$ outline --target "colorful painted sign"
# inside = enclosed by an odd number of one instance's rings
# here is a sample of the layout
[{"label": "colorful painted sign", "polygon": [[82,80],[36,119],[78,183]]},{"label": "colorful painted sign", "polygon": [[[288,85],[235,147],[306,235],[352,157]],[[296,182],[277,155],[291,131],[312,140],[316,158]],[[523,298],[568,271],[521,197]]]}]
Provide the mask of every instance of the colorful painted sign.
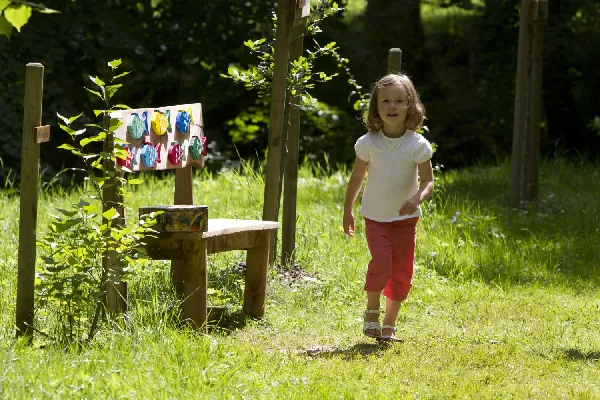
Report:
[{"label": "colorful painted sign", "polygon": [[[115,162],[121,167],[131,171],[160,170],[182,168],[190,165],[203,166],[204,158],[207,154],[206,141],[203,130],[202,108],[200,103],[166,107],[124,110],[110,114],[114,118],[119,118],[123,123],[115,132],[115,137],[127,143],[120,145],[126,151],[127,157],[123,155]],[[114,145],[119,146],[119,142]]]}]

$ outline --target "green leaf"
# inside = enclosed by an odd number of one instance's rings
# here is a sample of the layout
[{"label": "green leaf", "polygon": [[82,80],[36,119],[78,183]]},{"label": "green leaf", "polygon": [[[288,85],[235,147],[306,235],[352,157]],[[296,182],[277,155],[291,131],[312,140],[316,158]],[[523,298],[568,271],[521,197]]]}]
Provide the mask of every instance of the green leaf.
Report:
[{"label": "green leaf", "polygon": [[77,211],[70,211],[58,208],[57,207],[57,211],[58,211],[64,215],[68,217],[72,217],[76,215],[77,213]]},{"label": "green leaf", "polygon": [[123,123],[120,119],[115,118],[111,118],[110,123],[109,130],[107,131],[112,132],[113,132],[117,130]]},{"label": "green leaf", "polygon": [[70,123],[72,123],[82,116],[83,114],[83,113],[82,111],[79,115],[71,117],[68,119]]},{"label": "green leaf", "polygon": [[116,211],[117,210],[113,207],[102,214],[104,218],[105,218],[108,220],[112,220],[117,218],[121,215]]},{"label": "green leaf", "polygon": [[132,179],[128,181],[128,184],[133,185],[141,184],[145,181],[141,179]]},{"label": "green leaf", "polygon": [[4,10],[4,15],[7,21],[13,25],[19,33],[22,26],[25,25],[31,16],[32,12],[32,8],[28,5],[24,4],[21,4],[17,6],[14,5],[10,6]]},{"label": "green leaf", "polygon": [[0,11],[2,11],[8,7],[11,3],[11,1],[9,0],[0,0]]},{"label": "green leaf", "polygon": [[127,71],[125,72],[124,72],[120,74],[113,77],[112,80],[114,80],[122,77],[127,75],[132,71]]},{"label": "green leaf", "polygon": [[63,149],[71,151],[73,150],[77,150],[76,148],[71,145],[67,144],[63,144],[57,147],[60,149]]},{"label": "green leaf", "polygon": [[100,87],[105,86],[105,84],[102,80],[97,77],[94,77],[90,75],[90,77],[91,81],[95,83],[96,85]]},{"label": "green leaf", "polygon": [[0,35],[5,35],[9,40],[12,32],[12,26],[8,21],[3,15],[0,15]]},{"label": "green leaf", "polygon": [[84,87],[84,89],[100,98],[100,99],[104,100],[104,98],[99,92],[95,91],[92,90],[86,87]]},{"label": "green leaf", "polygon": [[104,127],[98,124],[86,124],[83,126],[92,127],[98,128],[102,130],[104,129]]},{"label": "green leaf", "polygon": [[93,110],[94,113],[97,118],[100,114],[102,114],[106,112],[106,110]]},{"label": "green leaf", "polygon": [[122,84],[118,84],[116,85],[106,86],[105,88],[109,99],[113,97],[113,95],[117,92],[120,87],[122,87]]},{"label": "green leaf", "polygon": [[116,59],[118,60],[115,60],[108,62],[108,66],[109,66],[113,69],[114,69],[118,68],[121,64],[122,63],[121,59]]},{"label": "green leaf", "polygon": [[82,199],[77,203],[77,206],[81,208],[84,207],[85,207],[90,205],[90,203]]},{"label": "green leaf", "polygon": [[64,117],[58,113],[57,114],[57,115],[60,119],[64,121],[65,125],[70,125],[70,120],[68,118]]},{"label": "green leaf", "polygon": [[45,8],[37,9],[35,10],[37,11],[44,14],[49,14],[60,13],[60,11],[55,10],[47,8],[43,7]]},{"label": "green leaf", "polygon": [[91,178],[94,182],[99,183],[103,183],[109,179],[110,178],[99,176],[92,176]]},{"label": "green leaf", "polygon": [[128,106],[123,104],[118,104],[111,107],[114,109],[132,109]]}]

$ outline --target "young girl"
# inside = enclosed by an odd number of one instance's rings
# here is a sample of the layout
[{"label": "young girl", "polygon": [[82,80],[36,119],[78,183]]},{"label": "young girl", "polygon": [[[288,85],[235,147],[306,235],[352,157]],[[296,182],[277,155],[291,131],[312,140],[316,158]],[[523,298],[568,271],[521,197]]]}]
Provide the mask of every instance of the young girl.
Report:
[{"label": "young girl", "polygon": [[[366,238],[371,256],[364,288],[367,294],[367,307],[364,317],[363,333],[367,336],[390,341],[395,339],[395,323],[402,301],[406,299],[412,284],[413,266],[417,223],[421,214],[419,205],[433,192],[432,149],[430,143],[416,131],[421,128],[424,117],[424,107],[410,78],[403,74],[388,74],[376,82],[371,95],[367,120],[368,133],[358,139],[355,145],[356,157],[345,198],[343,223],[345,233],[352,237],[355,230],[355,222],[352,210],[368,169],[368,179],[362,198],[360,211],[365,221]],[[382,327],[379,322],[381,292],[386,298],[386,309]]]}]

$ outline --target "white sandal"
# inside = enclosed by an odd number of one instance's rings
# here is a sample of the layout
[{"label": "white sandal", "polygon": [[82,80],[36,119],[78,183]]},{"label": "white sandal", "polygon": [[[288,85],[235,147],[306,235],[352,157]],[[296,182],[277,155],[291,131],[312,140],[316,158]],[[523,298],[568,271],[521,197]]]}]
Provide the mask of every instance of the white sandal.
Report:
[{"label": "white sandal", "polygon": [[[369,322],[365,320],[364,319],[363,326],[363,332],[366,336],[378,339],[381,337],[381,326],[379,322],[380,321],[373,322]],[[381,311],[377,310],[371,309],[366,309],[364,317],[366,318],[368,314],[375,314],[379,315]],[[377,334],[376,335],[368,333],[369,330],[376,330]]]},{"label": "white sandal", "polygon": [[402,342],[402,339],[395,338],[395,334],[397,330],[398,329],[394,326],[390,325],[384,325],[380,328],[383,329],[381,330],[388,329],[392,330],[392,335],[384,335],[382,334],[378,339],[383,341],[390,342]]}]

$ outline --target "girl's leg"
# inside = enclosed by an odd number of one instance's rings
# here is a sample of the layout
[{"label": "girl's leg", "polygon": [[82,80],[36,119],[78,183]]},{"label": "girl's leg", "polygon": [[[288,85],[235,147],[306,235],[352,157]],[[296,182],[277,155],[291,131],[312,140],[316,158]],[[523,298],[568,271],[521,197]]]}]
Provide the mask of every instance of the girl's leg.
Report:
[{"label": "girl's leg", "polygon": [[[367,310],[380,310],[380,301],[381,291],[377,292],[367,292]],[[379,319],[379,314],[365,314],[365,322],[377,322]],[[378,335],[379,331],[375,329],[370,329],[365,332],[370,335]]]},{"label": "girl's leg", "polygon": [[[402,301],[406,299],[412,285],[412,280],[414,261],[414,255],[416,239],[416,226],[419,218],[411,218],[411,219],[394,222],[394,231],[392,237],[394,245],[392,261],[392,274],[382,294],[386,297],[386,310],[383,325],[396,326],[396,321]],[[394,336],[394,331],[388,328],[382,330],[382,336]]]},{"label": "girl's leg", "polygon": [[[371,261],[369,262],[364,290],[367,294],[367,310],[380,310],[380,299],[383,288],[385,287],[391,274],[393,249],[391,241],[387,234],[385,223],[381,223],[369,220],[365,218],[365,230],[367,242],[371,256]],[[365,313],[365,322],[379,322],[379,317],[378,313]],[[366,329],[365,334],[372,336],[380,336],[380,329]]]},{"label": "girl's leg", "polygon": [[[391,299],[386,297],[386,308],[385,315],[383,321],[383,325],[396,326],[396,319],[398,315],[402,301],[395,301]],[[382,330],[382,336],[393,336],[394,332],[388,328]]]}]

